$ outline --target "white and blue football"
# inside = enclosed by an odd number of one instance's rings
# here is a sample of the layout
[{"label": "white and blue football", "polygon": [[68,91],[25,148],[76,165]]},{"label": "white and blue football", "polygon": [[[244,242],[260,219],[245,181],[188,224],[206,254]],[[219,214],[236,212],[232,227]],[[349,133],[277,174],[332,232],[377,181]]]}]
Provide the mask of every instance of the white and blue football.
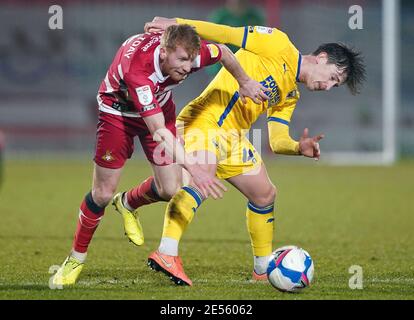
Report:
[{"label": "white and blue football", "polygon": [[307,251],[296,246],[286,246],[277,249],[272,253],[267,270],[268,279],[272,286],[281,291],[286,292],[297,292],[309,286],[313,278],[314,272],[314,265],[312,259]]}]

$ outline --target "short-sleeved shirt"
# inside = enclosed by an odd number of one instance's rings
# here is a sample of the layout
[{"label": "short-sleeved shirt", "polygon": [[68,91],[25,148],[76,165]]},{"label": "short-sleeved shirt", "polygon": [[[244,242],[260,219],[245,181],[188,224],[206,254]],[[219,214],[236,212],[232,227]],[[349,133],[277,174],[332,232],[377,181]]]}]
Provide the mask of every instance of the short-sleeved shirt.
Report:
[{"label": "short-sleeved shirt", "polygon": [[[126,40],[119,49],[101,84],[97,98],[100,111],[94,160],[97,165],[106,168],[115,169],[123,167],[125,161],[131,157],[134,149],[134,137],[138,136],[144,152],[151,163],[158,165],[166,165],[173,162],[166,154],[164,150],[158,148],[158,144],[153,138],[142,118],[163,112],[166,127],[174,136],[176,132],[175,123],[176,118],[175,106],[172,99],[172,89],[180,83],[162,74],[159,62],[160,44],[161,34],[157,33],[135,35]],[[215,63],[221,59],[221,51],[218,46],[202,41],[199,54],[193,62],[191,72],[196,71],[204,66]]]},{"label": "short-sleeved shirt", "polygon": [[[173,105],[172,96],[172,89],[179,85],[182,81],[178,82],[163,74],[161,70],[159,61],[161,33],[146,33],[135,35],[127,39],[119,49],[105,76],[100,86],[97,98],[100,111],[122,116],[127,117],[140,118],[163,112],[163,107],[169,106]],[[219,47],[214,44],[202,41],[200,51],[192,65],[191,73],[196,71],[205,66],[213,64],[217,62],[221,59],[221,51]],[[143,122],[142,118],[137,120]]]},{"label": "short-sleeved shirt", "polygon": [[[224,129],[248,130],[261,114],[267,113],[268,121],[275,121],[288,125],[297,102],[300,96],[297,84],[301,63],[301,54],[291,42],[286,34],[277,29],[259,26],[249,26],[242,28],[231,28],[232,38],[241,48],[236,54],[236,58],[242,67],[249,76],[271,90],[266,93],[270,99],[258,105],[249,99],[245,105],[239,99],[238,84],[226,70],[221,70],[199,97],[195,99],[185,106],[179,115],[178,120],[190,125],[198,121],[206,123],[206,115],[209,115],[209,120],[217,126]],[[209,38],[214,41],[219,39]],[[199,32],[201,36],[205,35]]]}]

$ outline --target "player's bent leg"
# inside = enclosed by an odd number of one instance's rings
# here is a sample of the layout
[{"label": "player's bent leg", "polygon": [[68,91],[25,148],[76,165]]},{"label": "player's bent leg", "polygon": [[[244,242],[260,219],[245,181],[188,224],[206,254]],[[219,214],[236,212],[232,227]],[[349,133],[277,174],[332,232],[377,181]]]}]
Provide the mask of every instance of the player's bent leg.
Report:
[{"label": "player's bent leg", "polygon": [[142,245],[144,242],[144,234],[142,225],[139,219],[139,207],[160,201],[169,201],[173,195],[178,191],[181,186],[181,170],[179,166],[175,164],[160,166],[152,164],[152,167],[154,175],[148,178],[137,187],[127,192],[121,192],[115,195],[113,202],[114,207],[121,215],[123,219],[125,233],[131,242],[138,246]]},{"label": "player's bent leg", "polygon": [[173,196],[179,191],[183,184],[182,173],[182,167],[174,163],[169,165],[163,166],[159,166],[152,163],[152,168],[154,173],[156,190],[160,198],[161,198],[165,201],[170,201]]},{"label": "player's bent leg", "polygon": [[190,185],[184,187],[176,193],[167,206],[164,222],[163,234],[159,248],[148,257],[148,265],[154,270],[164,272],[172,281],[178,285],[187,285],[191,286],[192,282],[184,271],[180,257],[178,255],[178,244],[187,226],[192,220],[197,209],[201,204],[203,200],[200,192],[194,187]]},{"label": "player's bent leg", "polygon": [[119,181],[122,169],[108,169],[95,165],[92,191],[87,194],[80,207],[77,227],[74,238],[71,252],[62,265],[58,270],[53,279],[54,285],[59,286],[71,285],[76,282],[84,265],[86,258],[88,247],[97,228],[104,214],[105,207],[111,199]]},{"label": "player's bent leg", "polygon": [[93,181],[92,192],[92,196],[94,200],[98,205],[102,207],[106,207],[111,201],[118,186],[122,171],[122,168],[117,169],[113,169],[105,168],[95,164],[94,169]]},{"label": "player's bent leg", "polygon": [[[203,201],[205,200],[195,185],[190,182],[190,184],[183,187],[172,197],[167,206],[164,222],[163,233],[163,238],[166,237],[179,241],[188,225],[192,220],[196,211]],[[217,166],[215,162],[200,164],[201,168],[207,172],[214,178]]]},{"label": "player's bent leg", "polygon": [[178,254],[178,244],[187,226],[192,220],[197,209],[201,204],[203,200],[201,193],[194,187],[190,185],[184,187],[174,195],[167,207],[164,222],[163,234],[159,248],[148,257],[148,264],[154,271],[161,271],[167,275],[176,285],[187,285],[191,286],[192,282],[189,277],[185,274],[181,260]]},{"label": "player's bent leg", "polygon": [[[189,224],[192,220],[198,208],[204,200],[199,190],[191,184],[181,188],[171,199],[167,206],[164,222],[163,234],[159,248],[148,257],[148,265],[154,270],[164,272],[173,281],[177,284],[192,285],[191,281],[184,271],[181,258],[178,255],[178,248],[179,242],[184,232]],[[213,178],[217,169],[216,161],[212,161],[212,163],[200,164],[204,170],[210,173]],[[209,156],[216,158],[214,154]],[[201,152],[205,155],[205,150]]]},{"label": "player's bent leg", "polygon": [[254,256],[254,261],[253,280],[267,280],[266,272],[269,258],[272,252],[272,245],[274,226],[274,203],[276,195],[276,189],[268,177],[264,164],[262,164],[259,171],[255,175],[246,174],[238,175],[227,180],[246,196],[249,200],[247,205],[246,214],[246,221]]}]

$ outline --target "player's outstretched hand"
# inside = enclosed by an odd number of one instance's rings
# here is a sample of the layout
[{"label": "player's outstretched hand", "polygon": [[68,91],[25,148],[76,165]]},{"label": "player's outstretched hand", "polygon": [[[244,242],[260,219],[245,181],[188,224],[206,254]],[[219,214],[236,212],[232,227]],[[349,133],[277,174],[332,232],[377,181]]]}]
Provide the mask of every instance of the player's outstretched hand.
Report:
[{"label": "player's outstretched hand", "polygon": [[205,199],[210,195],[215,199],[222,198],[223,194],[227,189],[221,182],[221,181],[214,176],[211,176],[208,172],[204,170],[198,165],[193,165],[190,170],[190,174],[192,175],[192,180],[195,185]]},{"label": "player's outstretched hand", "polygon": [[261,104],[264,101],[268,100],[269,98],[266,94],[266,92],[270,92],[271,90],[270,89],[265,87],[260,83],[250,78],[248,80],[240,84],[239,93],[239,95],[243,104],[246,104],[246,97],[249,97],[253,102],[257,104]]},{"label": "player's outstretched hand", "polygon": [[319,141],[324,138],[324,134],[320,134],[316,136],[312,137],[309,137],[309,132],[308,128],[305,128],[303,134],[300,139],[299,142],[299,150],[301,154],[307,157],[314,158],[315,160],[319,160],[321,152],[320,151]]},{"label": "player's outstretched hand", "polygon": [[175,18],[156,17],[154,17],[152,21],[153,22],[149,22],[145,23],[144,30],[146,32],[162,32],[166,30],[169,26],[173,25],[177,25],[177,22]]}]

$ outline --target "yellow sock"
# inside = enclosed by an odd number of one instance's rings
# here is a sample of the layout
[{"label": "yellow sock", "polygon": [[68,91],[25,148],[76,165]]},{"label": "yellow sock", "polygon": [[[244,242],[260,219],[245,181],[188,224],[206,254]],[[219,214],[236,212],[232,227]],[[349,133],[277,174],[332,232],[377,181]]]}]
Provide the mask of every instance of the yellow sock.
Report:
[{"label": "yellow sock", "polygon": [[165,215],[164,222],[163,233],[162,237],[167,237],[175,239],[179,241],[181,238],[187,226],[192,220],[197,209],[201,204],[203,200],[202,196],[196,188],[189,186],[185,186],[179,191],[173,197],[168,204]]},{"label": "yellow sock", "polygon": [[250,202],[248,202],[246,213],[246,218],[248,233],[249,231],[254,256],[269,256],[272,252],[272,245],[274,225],[274,216],[273,218],[274,204],[264,207],[259,207]]}]

